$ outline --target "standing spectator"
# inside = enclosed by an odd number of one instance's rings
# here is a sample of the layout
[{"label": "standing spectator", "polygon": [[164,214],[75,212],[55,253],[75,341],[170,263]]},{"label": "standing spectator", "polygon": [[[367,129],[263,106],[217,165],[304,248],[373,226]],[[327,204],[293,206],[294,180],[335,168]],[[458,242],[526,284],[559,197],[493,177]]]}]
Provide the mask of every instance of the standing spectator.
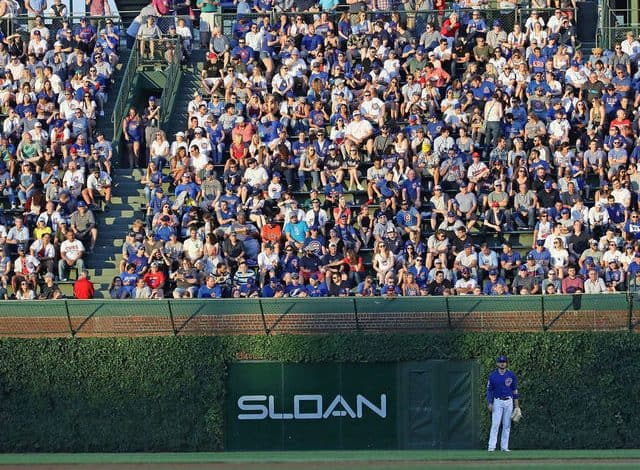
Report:
[{"label": "standing spectator", "polygon": [[79,274],[78,278],[74,284],[73,289],[74,295],[76,299],[92,299],[95,293],[95,289],[93,283],[89,279],[89,274],[87,270],[83,269],[79,269]]}]

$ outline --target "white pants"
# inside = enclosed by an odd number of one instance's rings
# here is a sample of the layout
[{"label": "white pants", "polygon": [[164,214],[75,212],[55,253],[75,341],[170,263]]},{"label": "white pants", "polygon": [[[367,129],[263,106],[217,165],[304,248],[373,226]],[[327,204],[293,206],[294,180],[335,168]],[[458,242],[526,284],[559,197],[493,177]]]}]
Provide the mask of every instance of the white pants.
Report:
[{"label": "white pants", "polygon": [[492,421],[488,446],[489,451],[495,450],[497,442],[497,438],[500,425],[502,423],[502,430],[500,448],[504,451],[509,449],[509,440],[511,423],[511,419],[513,408],[513,399],[503,400],[495,398],[493,401]]}]

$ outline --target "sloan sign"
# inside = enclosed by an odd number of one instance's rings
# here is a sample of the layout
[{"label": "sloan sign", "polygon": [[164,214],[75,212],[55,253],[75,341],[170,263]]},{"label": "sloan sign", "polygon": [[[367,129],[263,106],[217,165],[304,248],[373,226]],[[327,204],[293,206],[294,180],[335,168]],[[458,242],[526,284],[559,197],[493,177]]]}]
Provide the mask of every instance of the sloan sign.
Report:
[{"label": "sloan sign", "polygon": [[397,447],[397,411],[399,407],[397,396],[397,364],[346,363],[294,364],[260,361],[246,361],[231,364],[229,370],[225,415],[226,450],[255,450],[376,448],[387,449]]},{"label": "sloan sign", "polygon": [[373,401],[360,394],[356,394],[354,400],[350,401],[342,395],[338,394],[328,400],[320,394],[297,394],[292,396],[292,405],[289,411],[276,409],[276,397],[272,395],[243,395],[238,399],[237,404],[239,412],[236,419],[243,420],[320,420],[334,418],[346,418],[359,419],[363,418],[365,411],[373,414],[383,419],[387,417],[387,394],[381,394]]}]

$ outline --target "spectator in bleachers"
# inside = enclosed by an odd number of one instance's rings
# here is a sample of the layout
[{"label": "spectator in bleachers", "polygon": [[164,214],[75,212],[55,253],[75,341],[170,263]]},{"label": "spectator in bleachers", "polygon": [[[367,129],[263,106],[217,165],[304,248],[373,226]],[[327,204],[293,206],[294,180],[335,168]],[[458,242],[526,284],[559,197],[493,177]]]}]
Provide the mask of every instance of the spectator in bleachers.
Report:
[{"label": "spectator in bleachers", "polygon": [[66,240],[61,243],[60,248],[60,259],[58,263],[58,276],[61,281],[66,281],[67,279],[69,269],[74,268],[77,270],[79,278],[80,272],[84,270],[84,262],[83,258],[85,250],[84,246],[81,241],[75,238],[75,234],[73,230],[68,230],[66,233]]}]

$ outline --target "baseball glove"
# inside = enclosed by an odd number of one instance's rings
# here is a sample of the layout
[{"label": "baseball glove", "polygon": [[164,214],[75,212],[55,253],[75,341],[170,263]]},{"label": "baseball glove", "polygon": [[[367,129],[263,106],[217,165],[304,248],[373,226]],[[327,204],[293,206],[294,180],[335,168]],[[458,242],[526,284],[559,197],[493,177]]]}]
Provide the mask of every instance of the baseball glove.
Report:
[{"label": "baseball glove", "polygon": [[517,407],[513,409],[512,416],[511,418],[513,422],[518,423],[522,418],[522,413],[520,408],[518,407]]}]

